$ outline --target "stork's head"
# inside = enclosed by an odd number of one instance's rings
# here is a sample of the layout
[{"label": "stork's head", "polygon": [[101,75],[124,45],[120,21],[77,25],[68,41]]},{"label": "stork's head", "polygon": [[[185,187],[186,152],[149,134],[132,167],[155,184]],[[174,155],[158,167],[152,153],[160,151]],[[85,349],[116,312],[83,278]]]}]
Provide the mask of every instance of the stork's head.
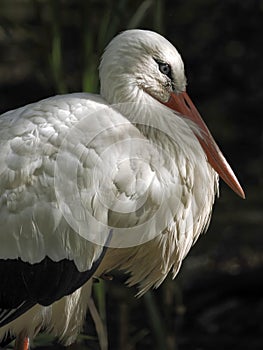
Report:
[{"label": "stork's head", "polygon": [[244,193],[239,183],[232,170],[219,149],[203,120],[186,92],[186,80],[184,70],[184,65],[180,55],[173,45],[162,36],[154,32],[134,29],[123,32],[112,40],[106,49],[101,61],[100,68],[101,95],[110,103],[136,102],[141,93],[149,95],[156,100],[172,109],[183,118],[187,118],[194,122],[197,127],[195,133],[202,147],[205,152],[209,163],[226,183],[239,195],[244,198]]},{"label": "stork's head", "polygon": [[100,68],[101,94],[108,102],[113,103],[124,102],[124,99],[129,99],[129,103],[135,97],[140,88],[161,102],[165,103],[169,100],[171,92],[179,93],[186,90],[186,80],[184,72],[184,65],[180,55],[171,43],[163,37],[155,32],[142,30],[128,30],[115,37],[110,43],[106,49],[101,62]]}]

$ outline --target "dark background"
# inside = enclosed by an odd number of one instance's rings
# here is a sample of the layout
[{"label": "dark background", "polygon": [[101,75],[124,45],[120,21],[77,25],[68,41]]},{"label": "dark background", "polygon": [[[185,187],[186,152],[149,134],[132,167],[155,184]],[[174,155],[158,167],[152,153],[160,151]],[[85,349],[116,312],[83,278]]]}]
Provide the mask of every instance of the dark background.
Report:
[{"label": "dark background", "polygon": [[[117,274],[113,281],[99,284],[94,294],[102,315],[106,314],[110,348],[123,350],[144,349],[212,350],[221,349],[263,349],[263,274],[262,155],[262,132],[263,70],[262,66],[263,26],[263,0],[225,0],[131,1],[33,0],[0,0],[0,113],[58,93],[81,91],[98,92],[98,78],[97,66],[103,49],[113,36],[127,28],[142,28],[155,30],[163,34],[178,48],[185,62],[188,81],[188,92],[195,102],[214,136],[239,178],[247,197],[245,201],[239,198],[225,185],[221,183],[221,196],[217,201],[209,230],[192,249],[175,281],[169,278],[160,288],[139,299],[134,299],[135,289],[129,289],[123,285],[124,277]],[[77,345],[73,345],[70,349],[99,349],[92,321],[87,323],[85,334],[80,335]],[[43,335],[36,342],[38,348],[55,350],[54,340]]]}]

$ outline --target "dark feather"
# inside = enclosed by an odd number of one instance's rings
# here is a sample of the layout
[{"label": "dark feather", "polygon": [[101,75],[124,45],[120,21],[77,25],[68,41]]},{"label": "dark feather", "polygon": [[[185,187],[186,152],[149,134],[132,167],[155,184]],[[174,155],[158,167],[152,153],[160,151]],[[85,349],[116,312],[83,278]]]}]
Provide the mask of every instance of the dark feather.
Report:
[{"label": "dark feather", "polygon": [[100,256],[93,264],[90,270],[79,272],[74,262],[66,259],[56,262],[47,257],[40,262],[35,264],[31,264],[20,259],[14,259],[0,260],[0,327],[4,326],[26,312],[36,304],[47,306],[67,295],[71,294],[89,280],[95,272],[103,258],[107,249],[105,246]]}]

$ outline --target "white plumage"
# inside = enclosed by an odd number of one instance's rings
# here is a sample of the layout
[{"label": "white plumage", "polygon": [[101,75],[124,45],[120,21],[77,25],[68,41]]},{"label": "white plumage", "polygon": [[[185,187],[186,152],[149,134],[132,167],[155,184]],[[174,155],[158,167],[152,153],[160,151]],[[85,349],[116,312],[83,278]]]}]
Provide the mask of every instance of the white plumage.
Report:
[{"label": "white plumage", "polygon": [[[208,224],[215,196],[218,191],[218,176],[211,164],[238,194],[244,195],[235,177],[202,122],[185,95],[181,109],[174,107],[171,99],[184,94],[186,84],[183,63],[177,51],[166,39],[150,31],[130,30],[119,35],[110,43],[103,56],[100,67],[101,96],[83,93],[57,96],[5,113],[0,118],[0,262],[9,259],[20,259],[33,265],[48,257],[56,263],[64,259],[72,261],[80,272],[88,271],[98,259],[99,265],[93,275],[99,276],[115,267],[130,272],[129,285],[139,284],[140,293],[160,285],[170,270],[176,275],[184,258],[195,241]],[[91,279],[72,294],[65,296],[48,306],[36,305],[17,318],[0,328],[0,340],[8,330],[12,334],[33,337],[41,328],[53,332],[65,345],[73,342],[81,328],[89,300],[92,281]],[[0,321],[5,302],[2,291],[0,302]],[[105,251],[104,245],[110,246]]]}]

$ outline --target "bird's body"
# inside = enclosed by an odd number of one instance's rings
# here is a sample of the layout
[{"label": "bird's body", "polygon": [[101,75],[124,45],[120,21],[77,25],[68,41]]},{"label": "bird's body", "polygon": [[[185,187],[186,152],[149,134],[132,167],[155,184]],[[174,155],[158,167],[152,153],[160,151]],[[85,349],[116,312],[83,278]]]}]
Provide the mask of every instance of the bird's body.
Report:
[{"label": "bird's body", "polygon": [[[171,99],[172,95],[183,96],[185,89],[185,80],[183,64],[177,51],[170,43],[158,34],[147,31],[132,30],[123,33],[113,40],[104,54],[100,68],[101,96],[83,93],[57,96],[5,113],[0,118],[0,280],[0,340],[9,333],[16,336],[32,337],[42,330],[52,331],[66,345],[74,341],[81,328],[89,301],[93,276],[99,276],[115,268],[130,272],[129,285],[139,284],[140,293],[160,285],[170,270],[176,275],[184,258],[195,241],[208,224],[215,197],[218,191],[218,172],[239,194],[243,194],[238,183],[207,130],[199,120],[197,112],[192,113],[190,118],[182,117],[193,110],[186,96],[186,109],[177,108]],[[16,280],[10,282],[12,270]]]}]

